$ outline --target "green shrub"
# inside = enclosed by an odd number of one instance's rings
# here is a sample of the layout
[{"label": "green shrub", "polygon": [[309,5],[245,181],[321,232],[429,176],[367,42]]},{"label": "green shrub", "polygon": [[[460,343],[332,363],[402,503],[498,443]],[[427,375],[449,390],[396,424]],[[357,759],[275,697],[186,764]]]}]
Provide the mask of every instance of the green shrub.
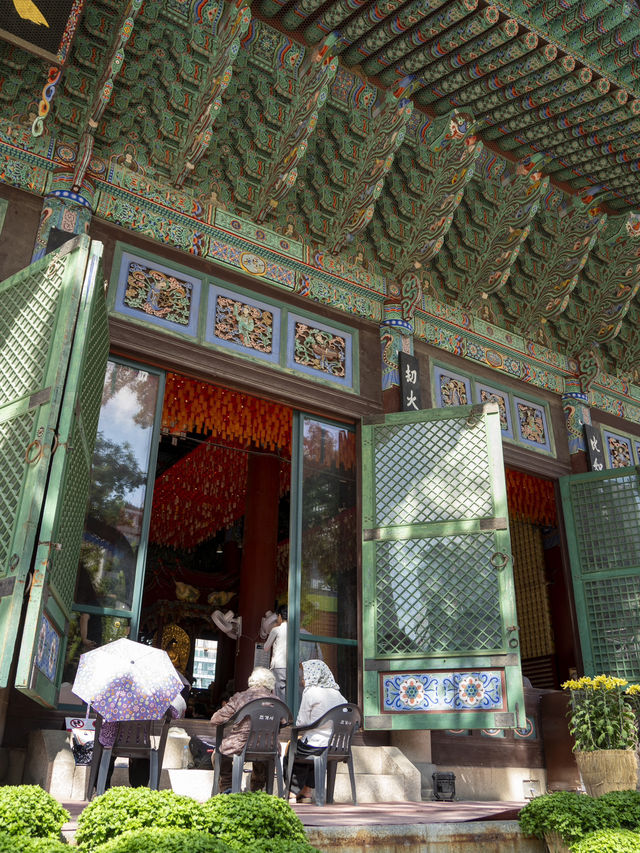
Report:
[{"label": "green shrub", "polygon": [[569,848],[573,853],[640,853],[640,834],[627,829],[603,829],[588,834]]},{"label": "green shrub", "polygon": [[0,833],[12,836],[25,836],[37,838],[52,838],[59,839],[62,826],[71,816],[48,792],[36,785],[23,785],[19,786],[0,786]]},{"label": "green shrub", "polygon": [[244,848],[247,853],[321,853],[318,849],[314,847],[307,842],[297,841],[293,841],[277,838],[279,839],[261,839],[254,842]]},{"label": "green shrub", "polygon": [[536,797],[519,812],[519,820],[522,831],[542,839],[547,832],[558,832],[567,845],[578,840],[588,833],[603,828],[618,828],[620,823],[616,809],[601,798],[593,798],[589,796],[572,792],[557,792]]},{"label": "green shrub", "polygon": [[192,830],[154,829],[142,829],[129,831],[109,841],[97,848],[97,853],[230,853],[230,848],[223,842],[204,832]]},{"label": "green shrub", "polygon": [[600,803],[606,803],[616,810],[621,828],[635,829],[640,827],[640,792],[633,790],[623,790],[610,792],[599,797]]},{"label": "green shrub", "polygon": [[214,836],[224,841],[234,850],[243,850],[256,841],[263,839],[282,839],[292,842],[306,842],[305,832],[302,823],[288,803],[283,800],[262,792],[216,795],[202,806],[205,812],[206,829]]},{"label": "green shrub", "polygon": [[115,787],[93,801],[84,809],[79,818],[76,842],[86,853],[92,853],[97,847],[129,830],[149,828],[164,829],[188,829],[203,830],[207,828],[202,805],[191,798],[175,794],[171,791],[154,791],[144,788]]},{"label": "green shrub", "polygon": [[0,853],[70,853],[70,849],[64,842],[51,838],[33,838],[26,836],[13,836],[4,834],[0,834]]}]

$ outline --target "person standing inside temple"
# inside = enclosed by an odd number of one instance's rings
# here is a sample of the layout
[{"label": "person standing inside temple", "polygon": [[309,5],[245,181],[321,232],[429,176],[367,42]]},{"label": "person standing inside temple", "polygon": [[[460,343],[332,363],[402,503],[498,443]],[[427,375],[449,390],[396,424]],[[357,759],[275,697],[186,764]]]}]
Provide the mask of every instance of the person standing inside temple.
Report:
[{"label": "person standing inside temple", "polygon": [[287,629],[288,607],[284,605],[278,608],[278,617],[276,626],[271,630],[264,646],[265,651],[271,650],[271,657],[270,668],[273,672],[275,679],[275,695],[285,703],[286,699],[286,676],[287,654]]}]

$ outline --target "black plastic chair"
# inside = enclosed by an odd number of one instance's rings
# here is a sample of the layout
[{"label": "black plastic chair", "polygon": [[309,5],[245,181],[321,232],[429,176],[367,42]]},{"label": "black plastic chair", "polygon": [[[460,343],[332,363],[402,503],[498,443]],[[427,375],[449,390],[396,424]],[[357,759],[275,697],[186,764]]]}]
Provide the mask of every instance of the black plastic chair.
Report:
[{"label": "black plastic chair", "polygon": [[236,712],[234,716],[227,721],[216,726],[216,737],[214,757],[214,777],[212,791],[212,796],[218,793],[222,754],[220,748],[224,735],[225,728],[249,718],[250,727],[245,746],[242,752],[228,757],[233,759],[232,776],[232,792],[237,793],[241,791],[242,778],[245,761],[258,761],[267,763],[267,774],[266,785],[267,793],[272,794],[274,770],[278,781],[278,795],[282,798],[284,789],[283,773],[279,750],[279,732],[281,727],[291,723],[292,716],[287,704],[274,697],[265,697],[248,702]]},{"label": "black plastic chair", "polygon": [[[323,806],[327,803],[333,804],[337,764],[343,762],[347,764],[350,778],[353,805],[357,805],[356,794],[355,775],[351,747],[352,736],[361,725],[361,713],[357,705],[346,703],[332,708],[311,724],[292,728],[291,743],[288,753],[286,794],[289,795],[294,762],[313,763],[315,780],[315,805]],[[326,727],[328,723],[332,723],[332,731],[327,748],[320,753],[301,756],[296,752],[300,736],[305,732],[319,727]]]},{"label": "black plastic chair", "polygon": [[[164,752],[172,715],[168,710],[161,721],[127,721],[119,722],[113,747],[105,747],[98,741],[103,721],[101,717],[97,717],[94,741],[94,749],[87,787],[86,798],[90,800],[95,786],[97,796],[104,793],[110,764],[112,757],[143,758],[149,759],[150,764],[149,787],[153,790],[158,790]],[[161,725],[158,745],[154,747],[152,739],[156,722]]]}]

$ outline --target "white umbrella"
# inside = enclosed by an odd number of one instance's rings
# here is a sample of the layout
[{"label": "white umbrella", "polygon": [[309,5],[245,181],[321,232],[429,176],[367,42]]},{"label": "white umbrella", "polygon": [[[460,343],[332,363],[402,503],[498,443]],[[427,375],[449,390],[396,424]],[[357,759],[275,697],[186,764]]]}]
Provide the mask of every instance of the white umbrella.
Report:
[{"label": "white umbrella", "polygon": [[122,638],[82,654],[72,689],[74,693],[90,705],[108,722],[116,721],[161,719],[174,698],[180,691],[183,685],[167,653],[163,650]]}]

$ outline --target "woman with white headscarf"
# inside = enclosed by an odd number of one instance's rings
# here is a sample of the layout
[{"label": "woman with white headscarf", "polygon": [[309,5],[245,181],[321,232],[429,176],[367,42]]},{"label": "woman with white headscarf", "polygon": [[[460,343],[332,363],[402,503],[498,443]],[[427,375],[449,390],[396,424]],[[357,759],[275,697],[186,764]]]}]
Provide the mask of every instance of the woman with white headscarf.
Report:
[{"label": "woman with white headscarf", "polygon": [[[304,689],[296,722],[297,727],[309,725],[322,716],[329,710],[348,701],[341,693],[330,669],[323,661],[315,659],[301,662],[302,684]],[[290,791],[298,802],[311,801],[310,797],[315,784],[313,762],[307,763],[295,761],[293,766]],[[332,732],[332,725],[320,726],[304,732],[297,745],[296,755],[311,756],[322,751],[327,747]]]}]

